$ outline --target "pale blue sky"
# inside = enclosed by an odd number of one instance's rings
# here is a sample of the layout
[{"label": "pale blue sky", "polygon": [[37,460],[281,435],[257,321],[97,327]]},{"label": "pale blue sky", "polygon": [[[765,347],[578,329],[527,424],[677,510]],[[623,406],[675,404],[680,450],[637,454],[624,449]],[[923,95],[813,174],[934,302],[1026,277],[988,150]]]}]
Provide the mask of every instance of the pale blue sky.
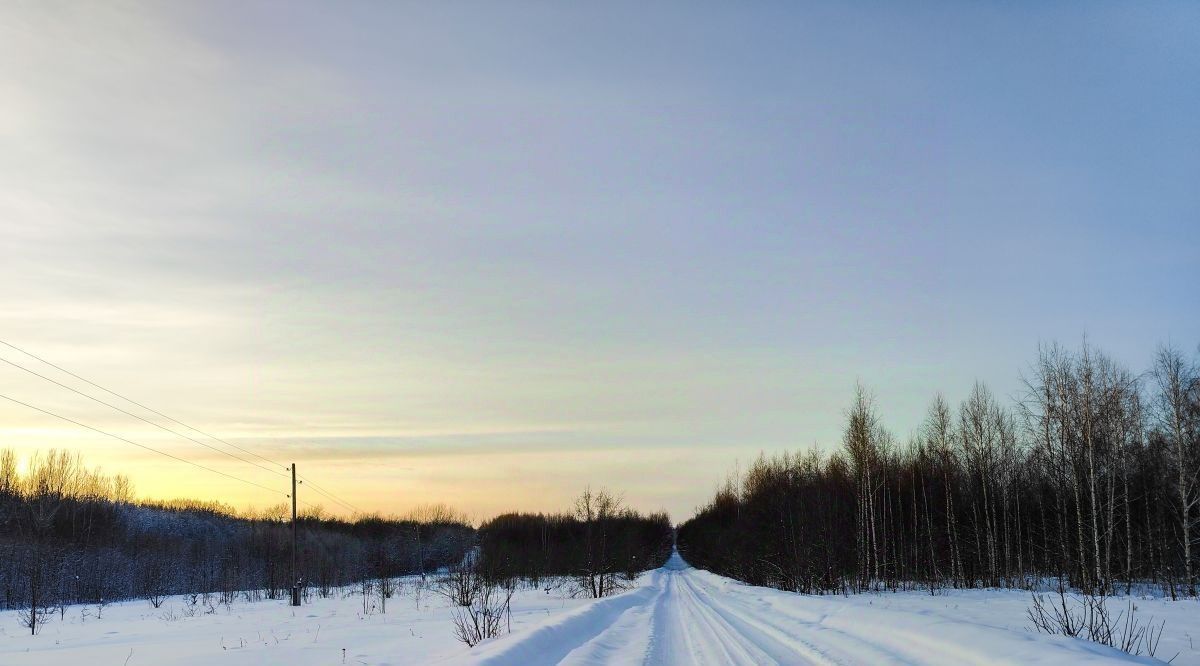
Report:
[{"label": "pale blue sky", "polygon": [[[0,7],[0,12],[0,275],[0,335],[203,428],[302,463],[357,504],[388,510],[442,500],[483,516],[502,508],[553,509],[586,483],[621,489],[632,504],[687,516],[738,458],[810,445],[835,446],[855,380],[873,388],[892,431],[906,437],[936,390],[957,402],[977,378],[1011,394],[1040,341],[1089,339],[1139,371],[1164,339],[1194,350],[1200,329],[1200,5],[1193,3],[641,3],[35,3]],[[146,493],[200,492],[162,462],[2,404],[3,445],[77,447],[112,468],[135,467]],[[205,450],[164,439],[9,368],[0,372],[3,391],[199,459]],[[268,501],[230,486],[220,491],[241,501]]]}]

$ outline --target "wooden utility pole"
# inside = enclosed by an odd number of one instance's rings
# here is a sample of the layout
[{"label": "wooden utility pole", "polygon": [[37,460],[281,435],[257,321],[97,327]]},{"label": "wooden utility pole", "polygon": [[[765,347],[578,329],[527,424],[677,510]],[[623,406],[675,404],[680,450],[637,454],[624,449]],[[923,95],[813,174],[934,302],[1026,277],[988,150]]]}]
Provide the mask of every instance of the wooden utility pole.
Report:
[{"label": "wooden utility pole", "polygon": [[300,606],[300,590],[296,570],[297,540],[297,494],[296,465],[292,462],[291,467],[292,489],[291,495],[292,505],[292,518],[291,522],[292,532],[291,563],[291,605],[295,607]]}]

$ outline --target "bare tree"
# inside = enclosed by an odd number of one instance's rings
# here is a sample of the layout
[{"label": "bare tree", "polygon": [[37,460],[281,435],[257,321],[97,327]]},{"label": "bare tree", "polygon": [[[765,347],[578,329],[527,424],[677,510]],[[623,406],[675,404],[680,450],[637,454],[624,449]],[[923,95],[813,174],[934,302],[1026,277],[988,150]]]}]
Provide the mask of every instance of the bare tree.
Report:
[{"label": "bare tree", "polygon": [[472,559],[449,567],[446,573],[438,581],[435,589],[438,594],[444,597],[453,604],[460,607],[468,607],[474,599],[479,588],[483,582]]},{"label": "bare tree", "polygon": [[884,483],[880,462],[890,443],[890,435],[882,428],[875,410],[873,399],[862,385],[857,384],[855,394],[854,403],[847,415],[847,424],[843,436],[843,447],[857,480],[858,520],[858,544],[860,568],[859,587],[869,587],[871,582],[881,580],[881,565],[879,532],[877,528],[877,495]]},{"label": "bare tree", "polygon": [[620,568],[614,558],[610,542],[611,521],[621,514],[621,499],[605,490],[593,491],[588,487],[575,501],[575,516],[583,525],[584,532],[583,557],[577,579],[581,591],[594,599],[609,596],[625,586],[619,580]]},{"label": "bare tree", "polygon": [[1180,536],[1185,586],[1189,595],[1197,594],[1192,566],[1192,536],[1196,520],[1193,516],[1193,510],[1200,501],[1197,492],[1197,452],[1194,447],[1196,426],[1192,408],[1193,395],[1198,381],[1196,368],[1187,362],[1179,350],[1169,345],[1158,349],[1153,374],[1158,388],[1155,413],[1161,429],[1168,441],[1174,474],[1179,515]]},{"label": "bare tree", "polygon": [[498,636],[506,629],[511,630],[511,600],[515,589],[512,581],[499,582],[481,579],[481,584],[473,589],[473,593],[469,603],[456,609],[453,613],[454,632],[457,639],[469,646],[473,646],[484,640]]}]

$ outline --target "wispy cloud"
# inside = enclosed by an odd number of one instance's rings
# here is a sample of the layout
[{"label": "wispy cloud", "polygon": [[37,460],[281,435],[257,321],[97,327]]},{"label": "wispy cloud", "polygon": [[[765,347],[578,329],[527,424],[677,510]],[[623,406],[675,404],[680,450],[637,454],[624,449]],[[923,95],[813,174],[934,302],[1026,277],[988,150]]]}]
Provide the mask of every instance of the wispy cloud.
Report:
[{"label": "wispy cloud", "polygon": [[[36,3],[0,7],[0,211],[0,334],[195,425],[282,456],[327,464],[340,488],[377,508],[420,497],[485,508],[545,505],[584,483],[628,488],[645,505],[688,512],[734,459],[813,442],[835,446],[854,379],[874,386],[889,423],[903,435],[936,389],[956,395],[981,376],[1007,392],[1039,339],[1089,334],[1136,367],[1158,338],[1192,336],[1200,324],[1188,302],[1200,262],[1194,174],[1200,171],[1200,100],[1195,5],[1141,7],[778,7],[393,5],[256,4]],[[0,372],[0,387],[91,422],[200,456],[208,454],[23,377]],[[21,446],[70,445],[107,453],[109,444],[1,404],[5,440]],[[199,492],[194,480],[137,459],[148,492]],[[388,470],[412,467],[403,498],[386,492]],[[523,473],[533,479],[512,496],[496,488]],[[378,461],[366,494],[361,461]],[[104,465],[124,465],[118,444]]]}]

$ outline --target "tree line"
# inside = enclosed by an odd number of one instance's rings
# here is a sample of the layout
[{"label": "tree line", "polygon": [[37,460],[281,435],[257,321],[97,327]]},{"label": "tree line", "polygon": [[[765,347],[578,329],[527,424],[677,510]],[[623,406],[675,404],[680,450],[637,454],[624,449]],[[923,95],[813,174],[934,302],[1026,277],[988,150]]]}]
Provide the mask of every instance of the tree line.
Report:
[{"label": "tree line", "polygon": [[1005,404],[980,382],[956,408],[939,395],[933,398],[920,429],[901,444],[884,426],[872,396],[860,386],[848,411],[840,449],[827,455],[817,451],[758,458],[745,472],[732,474],[714,498],[678,529],[678,549],[694,565],[754,584],[807,593],[843,592],[911,587],[1033,587],[1050,579],[1094,595],[1130,590],[1136,584],[1155,584],[1171,596],[1196,595],[1196,545],[1200,531],[1200,365],[1174,347],[1160,347],[1151,370],[1137,375],[1085,343],[1078,351],[1045,345],[1023,380],[1023,390]]},{"label": "tree line", "polygon": [[[0,607],[21,609],[31,631],[55,609],[78,603],[100,604],[130,598],[147,598],[156,606],[169,594],[210,593],[226,604],[238,596],[283,598],[290,588],[291,529],[284,504],[256,513],[239,513],[222,504],[191,501],[154,502],[134,500],[132,486],[124,476],[107,476],[84,466],[79,455],[56,450],[32,456],[22,474],[13,450],[1,450],[0,465]],[[473,544],[474,531],[467,521],[447,508],[434,505],[405,520],[362,515],[353,520],[330,518],[317,509],[298,519],[298,573],[304,594],[328,596],[336,588],[365,580],[420,573],[459,563]]]},{"label": "tree line", "polygon": [[606,491],[593,491],[588,489],[577,498],[572,512],[557,514],[508,513],[498,516],[482,524],[478,530],[479,556],[478,566],[485,576],[498,579],[519,578],[537,584],[546,578],[567,576],[573,578],[578,592],[584,596],[597,598],[607,596],[624,588],[640,572],[662,566],[672,549],[673,527],[666,513],[643,514],[622,506],[620,499]]},{"label": "tree line", "polygon": [[662,566],[671,552],[674,531],[666,513],[643,514],[623,506],[620,498],[604,490],[594,491],[589,488],[576,498],[572,512],[559,514],[505,513],[481,524],[477,532],[477,547],[461,564],[451,567],[437,579],[437,591],[451,602],[455,637],[469,647],[511,629],[511,603],[515,590],[523,584],[563,587],[572,595],[601,599],[631,587],[640,572]]}]

